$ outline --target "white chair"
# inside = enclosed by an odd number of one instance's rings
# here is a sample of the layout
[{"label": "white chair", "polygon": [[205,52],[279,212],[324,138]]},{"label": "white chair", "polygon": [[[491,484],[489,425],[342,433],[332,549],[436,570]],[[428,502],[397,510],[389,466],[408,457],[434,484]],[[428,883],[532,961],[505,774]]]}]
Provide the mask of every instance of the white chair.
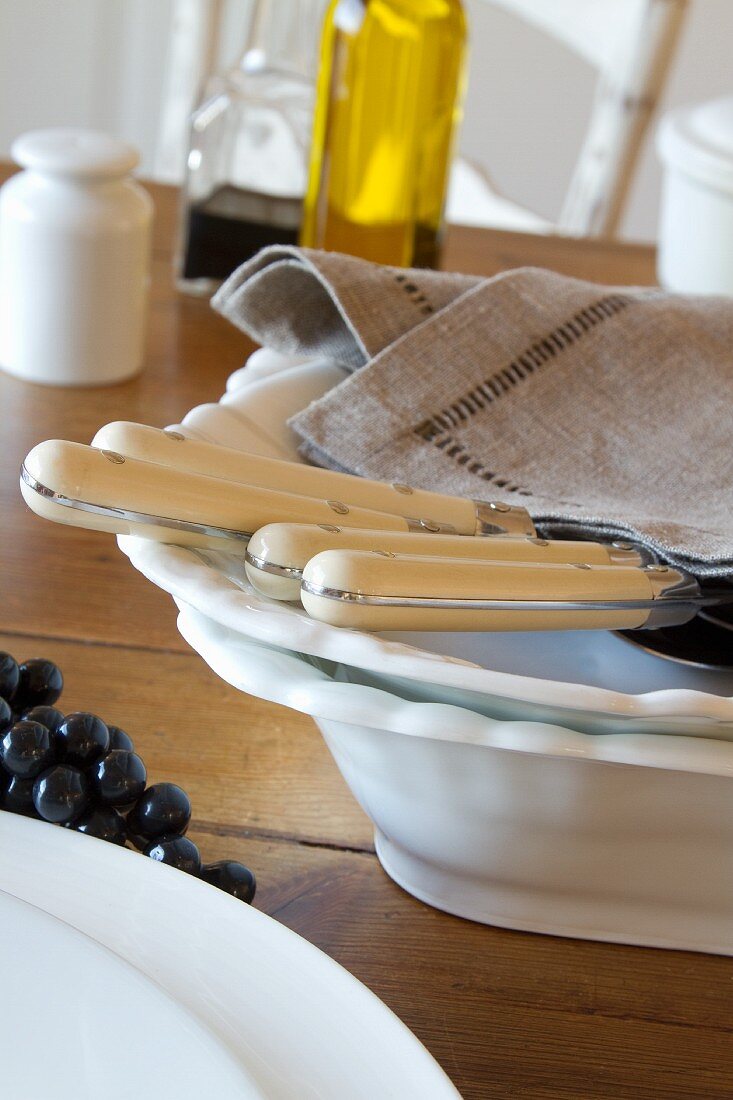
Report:
[{"label": "white chair", "polygon": [[[680,33],[687,0],[474,0],[474,7],[488,2],[563,43],[599,71],[589,124],[559,216],[554,223],[502,196],[491,182],[490,165],[459,159],[452,174],[447,210],[447,220],[461,224],[488,225],[534,232],[554,232],[590,236],[612,236],[617,230],[643,139],[664,84]],[[474,44],[474,65],[478,55],[490,63],[485,44]]]},{"label": "white chair", "polygon": [[219,67],[220,40],[224,9],[224,0],[173,0],[168,50],[164,71],[158,132],[152,176],[162,182],[179,183],[183,169],[190,113],[205,81]]}]

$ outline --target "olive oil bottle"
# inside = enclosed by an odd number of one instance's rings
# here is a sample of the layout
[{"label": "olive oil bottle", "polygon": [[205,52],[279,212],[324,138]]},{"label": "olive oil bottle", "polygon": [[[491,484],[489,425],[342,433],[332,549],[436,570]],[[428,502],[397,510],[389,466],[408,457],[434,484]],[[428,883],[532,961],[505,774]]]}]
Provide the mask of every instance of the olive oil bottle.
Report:
[{"label": "olive oil bottle", "polygon": [[324,22],[309,178],[300,240],[303,245],[348,253],[390,265],[435,267],[437,263],[444,203],[454,137],[461,110],[466,29],[461,0],[331,0]]}]

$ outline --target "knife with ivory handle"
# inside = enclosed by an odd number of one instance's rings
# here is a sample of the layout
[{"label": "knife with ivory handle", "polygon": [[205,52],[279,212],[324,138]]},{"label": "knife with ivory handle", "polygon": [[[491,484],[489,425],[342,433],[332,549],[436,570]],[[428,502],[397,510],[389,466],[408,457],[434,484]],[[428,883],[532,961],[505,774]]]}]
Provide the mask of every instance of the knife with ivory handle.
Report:
[{"label": "knife with ivory handle", "polygon": [[243,547],[254,531],[271,522],[331,523],[336,518],[339,524],[379,530],[437,532],[447,529],[436,523],[423,524],[403,517],[351,506],[334,499],[318,499],[211,477],[124,456],[113,451],[60,440],[51,440],[38,444],[27,456],[21,469],[20,486],[25,502],[39,515],[61,523],[119,534],[129,534],[179,545],[232,551]]},{"label": "knife with ivory handle", "polygon": [[329,524],[272,523],[258,530],[249,541],[246,552],[246,572],[253,587],[263,594],[279,600],[299,600],[303,571],[308,561],[317,554],[330,549],[367,550],[490,561],[526,561],[532,563],[581,563],[611,565],[638,566],[650,561],[650,555],[642,548],[633,548],[627,543],[606,544],[595,542],[548,540],[533,536],[510,536],[478,537],[435,533],[427,540],[423,534],[400,531],[378,532]]},{"label": "knife with ivory handle", "polygon": [[676,624],[690,620],[704,603],[697,582],[683,571],[660,565],[638,567],[578,564],[533,564],[526,562],[486,562],[346,550],[328,550],[314,556],[304,569],[300,596],[308,615],[333,625],[372,631],[532,631],[584,629],[640,629]]},{"label": "knife with ivory handle", "polygon": [[418,517],[441,525],[450,524],[458,534],[473,535],[502,534],[536,534],[535,529],[527,510],[501,501],[479,501],[418,489],[399,483],[381,482],[303,464],[265,457],[185,437],[181,432],[127,422],[113,422],[98,430],[92,445],[131,457],[190,472],[317,498],[334,498],[351,505],[414,519]]}]

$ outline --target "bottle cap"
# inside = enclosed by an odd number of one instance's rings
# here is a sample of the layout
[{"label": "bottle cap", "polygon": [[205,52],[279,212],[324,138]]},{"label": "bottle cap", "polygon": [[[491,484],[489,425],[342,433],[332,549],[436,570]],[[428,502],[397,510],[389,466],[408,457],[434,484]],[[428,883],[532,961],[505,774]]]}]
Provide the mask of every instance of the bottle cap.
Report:
[{"label": "bottle cap", "polygon": [[11,154],[14,160],[23,167],[45,173],[80,178],[120,177],[133,169],[139,163],[139,155],[133,146],[98,131],[72,128],[55,128],[28,132],[17,138],[11,146]]}]

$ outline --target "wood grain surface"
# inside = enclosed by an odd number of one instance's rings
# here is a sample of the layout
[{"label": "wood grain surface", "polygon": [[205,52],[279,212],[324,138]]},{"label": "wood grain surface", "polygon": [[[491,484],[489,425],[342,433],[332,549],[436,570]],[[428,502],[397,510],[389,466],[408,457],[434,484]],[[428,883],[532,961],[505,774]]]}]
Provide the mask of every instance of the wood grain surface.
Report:
[{"label": "wood grain surface", "polygon": [[[90,709],[129,730],[148,765],[150,779],[178,781],[190,792],[195,810],[192,831],[205,859],[240,858],[255,869],[259,884],[256,905],[336,958],[397,1012],[440,1062],[466,1100],[499,1097],[723,1100],[733,1095],[733,961],[709,956],[571,941],[480,926],[433,910],[407,895],[383,873],[373,853],[370,823],[351,797],[311,719],[239,693],[219,680],[176,634],[174,604],[133,570],[108,536],[46,524],[25,509],[16,487],[19,462],[35,442],[56,436],[88,442],[100,425],[115,418],[165,425],[176,421],[195,404],[219,399],[227,377],[252,351],[245,338],[211,312],[206,302],[177,295],[171,283],[170,260],[176,217],[176,192],[152,186],[156,207],[154,286],[146,367],[139,380],[107,389],[49,390],[0,375],[0,647],[22,657],[44,655],[58,661],[65,673],[64,709]],[[621,284],[654,282],[654,257],[647,247],[455,228],[449,232],[445,264],[453,269],[487,274],[513,266],[535,263],[584,278]]]}]

